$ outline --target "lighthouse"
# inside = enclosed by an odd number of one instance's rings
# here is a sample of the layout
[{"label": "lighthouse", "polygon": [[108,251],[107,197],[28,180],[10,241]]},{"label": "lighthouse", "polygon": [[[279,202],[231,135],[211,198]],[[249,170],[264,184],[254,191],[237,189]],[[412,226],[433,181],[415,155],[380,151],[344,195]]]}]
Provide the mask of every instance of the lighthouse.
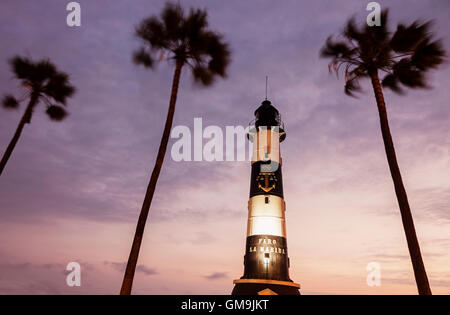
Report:
[{"label": "lighthouse", "polygon": [[282,170],[282,160],[280,152],[280,143],[286,139],[286,133],[278,111],[267,98],[255,112],[254,126],[249,129],[248,138],[253,144],[253,152],[251,166],[250,197],[248,203],[248,211],[247,234],[244,261],[244,275],[239,279],[234,281],[233,295],[299,295],[300,285],[292,281],[289,276],[289,269],[290,263],[288,255],[285,216],[286,207],[283,193]]}]

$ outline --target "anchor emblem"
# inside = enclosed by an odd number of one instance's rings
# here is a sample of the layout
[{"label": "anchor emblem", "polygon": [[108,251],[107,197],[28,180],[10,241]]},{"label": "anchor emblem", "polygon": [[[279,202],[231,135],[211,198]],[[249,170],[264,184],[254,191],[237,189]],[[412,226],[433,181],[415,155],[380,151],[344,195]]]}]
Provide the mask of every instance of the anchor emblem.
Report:
[{"label": "anchor emblem", "polygon": [[[259,182],[263,180],[264,182],[264,186],[261,185],[261,183],[258,183],[258,187],[260,189],[267,193],[274,189],[275,189],[276,185],[275,183],[277,180],[274,175],[274,173],[266,173],[262,174],[260,173],[257,178],[257,181]],[[269,181],[272,181],[273,183],[270,187],[269,185]]]}]

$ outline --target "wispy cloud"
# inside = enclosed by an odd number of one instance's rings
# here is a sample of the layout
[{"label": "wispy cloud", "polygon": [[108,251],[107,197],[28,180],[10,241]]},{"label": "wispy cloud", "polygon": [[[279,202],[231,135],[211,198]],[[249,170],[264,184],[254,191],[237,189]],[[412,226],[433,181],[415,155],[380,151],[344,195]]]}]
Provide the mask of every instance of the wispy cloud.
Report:
[{"label": "wispy cloud", "polygon": [[[153,268],[150,268],[144,265],[140,264],[136,266],[136,272],[142,273],[143,274],[147,276],[155,275],[158,274],[157,270]],[[121,262],[123,263],[118,262],[104,261],[103,265],[110,266],[117,271],[121,272],[122,273],[125,271],[126,267],[126,262]]]},{"label": "wispy cloud", "polygon": [[203,277],[209,280],[216,280],[221,279],[228,278],[228,276],[227,272],[214,272],[209,275]]}]

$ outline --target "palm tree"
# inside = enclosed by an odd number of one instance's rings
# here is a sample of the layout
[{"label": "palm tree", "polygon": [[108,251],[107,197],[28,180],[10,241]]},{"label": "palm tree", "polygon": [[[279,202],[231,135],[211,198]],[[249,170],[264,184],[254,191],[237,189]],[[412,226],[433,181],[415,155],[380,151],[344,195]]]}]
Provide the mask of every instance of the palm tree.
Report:
[{"label": "palm tree", "polygon": [[[363,78],[370,78],[376,99],[384,144],[391,175],[393,180],[409,251],[419,294],[428,296],[431,292],[419,245],[407,196],[398,164],[388,122],[386,107],[382,87],[389,88],[397,93],[403,93],[402,86],[414,89],[428,87],[425,75],[428,70],[436,68],[444,62],[446,53],[440,40],[433,40],[433,35],[430,31],[431,22],[420,23],[416,21],[407,26],[399,24],[395,32],[391,33],[388,26],[388,10],[384,10],[381,16],[382,25],[377,27],[364,26],[358,28],[353,18],[348,21],[341,35],[343,40],[336,40],[329,36],[320,56],[332,59],[328,69],[337,73],[343,68],[345,73],[345,93],[353,97],[353,92],[360,90],[359,80]],[[379,72],[386,74],[380,83]]]},{"label": "palm tree", "polygon": [[24,98],[20,100],[11,95],[4,96],[2,103],[4,108],[11,109],[17,109],[22,100],[29,99],[27,106],[14,135],[7,148],[0,162],[0,176],[15,147],[26,123],[30,125],[33,112],[37,104],[42,100],[47,105],[46,112],[51,119],[55,121],[62,121],[68,114],[62,106],[66,106],[66,100],[74,94],[75,88],[69,83],[69,77],[66,73],[58,71],[55,65],[47,59],[35,62],[27,58],[16,56],[10,62],[12,71],[17,79],[21,81],[21,86],[25,88],[26,92]]},{"label": "palm tree", "polygon": [[141,48],[135,52],[133,58],[135,63],[152,69],[155,63],[155,55],[159,54],[158,60],[165,58],[173,61],[175,66],[168,112],[156,160],[147,189],[141,210],[121,289],[121,295],[130,295],[140,248],[146,222],[159,175],[161,170],[165,155],[173,120],[181,71],[184,66],[190,66],[195,82],[205,86],[211,85],[217,76],[225,77],[227,67],[230,61],[230,53],[227,44],[223,42],[222,36],[208,29],[207,11],[198,9],[191,9],[189,14],[185,14],[182,6],[168,3],[163,10],[160,17],[153,16],[143,20],[136,29],[136,35],[142,42]]}]

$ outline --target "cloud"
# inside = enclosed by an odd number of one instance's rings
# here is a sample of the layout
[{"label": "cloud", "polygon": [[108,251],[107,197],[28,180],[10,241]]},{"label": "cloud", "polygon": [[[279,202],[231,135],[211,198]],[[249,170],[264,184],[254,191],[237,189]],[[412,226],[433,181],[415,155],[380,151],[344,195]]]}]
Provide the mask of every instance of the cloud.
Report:
[{"label": "cloud", "polygon": [[[415,280],[413,276],[398,275],[393,277],[390,274],[390,277],[382,277],[382,283],[385,282],[393,284],[407,285],[411,286],[415,286],[416,284]],[[428,275],[431,288],[439,287],[446,288],[450,287],[450,277],[446,276],[443,276],[439,278],[431,276],[431,278],[429,273]]]},{"label": "cloud", "polygon": [[427,188],[414,191],[415,197],[415,207],[422,212],[421,215],[432,221],[436,223],[443,223],[447,224],[450,223],[450,189],[446,188],[438,187],[440,188]]},{"label": "cloud", "polygon": [[139,272],[140,272],[148,276],[151,275],[155,275],[159,273],[155,270],[156,269],[146,267],[145,265],[139,265],[136,267],[136,271]]},{"label": "cloud", "polygon": [[216,237],[209,233],[203,232],[200,232],[196,233],[194,238],[190,240],[191,243],[197,245],[202,245],[209,244],[213,243],[217,241],[217,237]]},{"label": "cloud", "polygon": [[[146,266],[141,264],[136,266],[136,272],[138,272],[148,276],[154,275],[158,274],[157,270],[153,268],[150,268]],[[110,266],[117,271],[121,273],[125,272],[126,266],[126,262],[121,262],[123,263],[118,262],[104,261],[103,264],[109,266]]]},{"label": "cloud", "polygon": [[14,270],[18,272],[23,272],[28,271],[34,269],[47,269],[45,270],[57,269],[61,271],[65,270],[65,266],[63,264],[51,263],[40,264],[36,264],[29,262],[23,262],[19,263],[1,263],[0,266],[0,270]]},{"label": "cloud", "polygon": [[203,277],[209,280],[216,280],[221,279],[228,278],[228,276],[227,272],[214,272],[209,275]]},{"label": "cloud", "polygon": [[50,263],[40,264],[29,262],[19,262],[15,263],[7,262],[2,262],[0,265],[0,277],[3,281],[0,281],[0,294],[59,294],[63,293],[66,286],[65,283],[65,274],[62,274],[66,267],[62,264],[56,263]]}]

